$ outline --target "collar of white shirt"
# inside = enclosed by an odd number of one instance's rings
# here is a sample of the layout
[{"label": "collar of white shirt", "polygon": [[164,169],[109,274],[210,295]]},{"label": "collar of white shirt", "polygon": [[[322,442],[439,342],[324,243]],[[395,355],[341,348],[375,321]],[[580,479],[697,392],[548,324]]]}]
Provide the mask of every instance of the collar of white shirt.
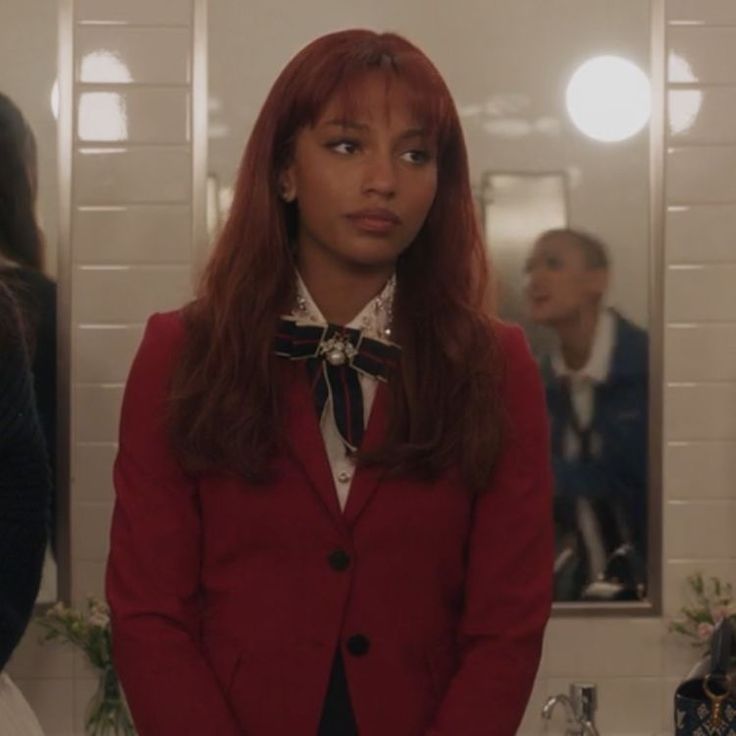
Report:
[{"label": "collar of white shirt", "polygon": [[610,309],[604,309],[600,313],[589,358],[586,364],[580,370],[572,370],[566,364],[558,345],[551,357],[552,367],[557,377],[567,377],[573,382],[586,379],[598,384],[602,383],[607,379],[610,369],[615,339],[615,317]]},{"label": "collar of white shirt", "polygon": [[[369,301],[357,315],[345,327],[362,330],[367,337],[383,340],[389,339],[393,301],[396,285],[396,278],[393,274],[378,295]],[[300,274],[297,271],[297,303],[291,314],[300,321],[305,321],[316,324],[325,325],[327,321],[322,314],[308,290]]]}]

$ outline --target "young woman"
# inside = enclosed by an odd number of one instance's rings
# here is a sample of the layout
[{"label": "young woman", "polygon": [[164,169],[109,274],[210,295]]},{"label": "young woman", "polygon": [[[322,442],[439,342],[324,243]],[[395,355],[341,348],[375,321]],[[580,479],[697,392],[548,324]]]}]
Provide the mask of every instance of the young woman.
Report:
[{"label": "young woman", "polygon": [[[37,150],[34,134],[20,110],[10,98],[0,92],[0,277],[16,298],[26,324],[36,403],[52,469],[52,480],[55,475],[56,437],[56,284],[43,273],[43,237],[36,219],[36,204],[38,184]],[[50,534],[52,549],[55,549],[56,498],[53,492],[51,497]]]},{"label": "young woman", "polygon": [[515,733],[535,677],[551,597],[552,533],[548,435],[541,382],[520,330],[487,319],[483,307],[487,280],[483,248],[475,219],[461,128],[448,90],[427,57],[400,36],[355,30],[325,35],[302,50],[279,75],[255,124],[239,173],[233,206],[195,300],[181,311],[151,317],[129,379],[123,404],[107,588],[112,614],[115,659],[140,735],[299,736],[467,736]]},{"label": "young woman", "polygon": [[27,626],[39,588],[46,540],[46,530],[49,496],[49,477],[43,437],[36,412],[31,375],[21,322],[17,307],[9,291],[0,280],[0,731],[17,736],[41,736],[40,726],[21,694],[3,670]]},{"label": "young woman", "polygon": [[556,351],[541,361],[551,422],[551,441],[555,482],[555,512],[557,532],[557,561],[555,567],[555,599],[605,598],[628,599],[641,597],[644,580],[643,561],[646,557],[648,340],[645,331],[603,303],[609,282],[609,262],[605,246],[592,235],[568,228],[544,232],[536,242],[527,264],[530,318],[554,331],[559,339]]}]

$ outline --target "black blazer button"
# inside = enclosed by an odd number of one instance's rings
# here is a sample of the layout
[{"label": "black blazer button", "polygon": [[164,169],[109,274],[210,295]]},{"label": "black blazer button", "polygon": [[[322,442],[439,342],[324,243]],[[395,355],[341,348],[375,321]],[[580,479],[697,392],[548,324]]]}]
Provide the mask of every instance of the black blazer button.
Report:
[{"label": "black blazer button", "polygon": [[348,639],[346,644],[348,652],[352,655],[356,657],[364,656],[369,650],[370,646],[370,642],[368,638],[360,633],[352,636]]},{"label": "black blazer button", "polygon": [[336,549],[329,554],[328,559],[329,564],[332,569],[339,572],[344,571],[350,566],[350,555],[342,549]]}]

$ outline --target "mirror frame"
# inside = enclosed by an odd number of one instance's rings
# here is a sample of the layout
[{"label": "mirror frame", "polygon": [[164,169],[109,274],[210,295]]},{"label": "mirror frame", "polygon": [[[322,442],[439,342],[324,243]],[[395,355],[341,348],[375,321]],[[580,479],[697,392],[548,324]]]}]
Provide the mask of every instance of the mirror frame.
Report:
[{"label": "mirror frame", "polygon": [[[57,191],[58,213],[57,290],[57,431],[55,491],[57,495],[56,533],[57,537],[57,601],[69,605],[72,599],[71,510],[71,444],[73,433],[71,422],[71,284],[72,280],[71,257],[73,124],[73,0],[59,0],[57,16],[58,29],[57,74],[59,93],[59,105],[57,123]],[[44,612],[55,604],[44,602],[36,604],[37,612]]]}]

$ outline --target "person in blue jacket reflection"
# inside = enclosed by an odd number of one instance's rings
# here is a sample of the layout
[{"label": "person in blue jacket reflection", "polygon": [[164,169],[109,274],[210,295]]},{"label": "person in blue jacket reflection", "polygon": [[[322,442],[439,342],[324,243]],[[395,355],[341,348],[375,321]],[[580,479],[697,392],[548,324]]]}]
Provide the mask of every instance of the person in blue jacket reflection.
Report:
[{"label": "person in blue jacket reflection", "polygon": [[532,321],[555,331],[557,346],[540,360],[550,417],[552,458],[555,481],[555,513],[557,553],[555,567],[555,599],[562,602],[584,599],[628,600],[640,598],[644,593],[647,526],[648,334],[614,309],[604,306],[611,271],[605,246],[596,238],[579,230],[557,229],[544,232],[536,241],[526,265],[526,294]]}]

